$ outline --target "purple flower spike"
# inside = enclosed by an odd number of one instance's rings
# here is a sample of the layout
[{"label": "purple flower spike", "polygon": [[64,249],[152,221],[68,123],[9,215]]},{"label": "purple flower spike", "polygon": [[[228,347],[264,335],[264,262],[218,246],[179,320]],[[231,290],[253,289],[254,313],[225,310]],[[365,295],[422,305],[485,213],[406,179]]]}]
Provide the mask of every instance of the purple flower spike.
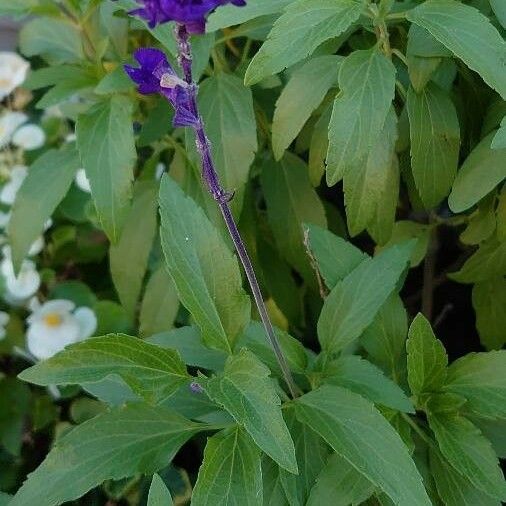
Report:
[{"label": "purple flower spike", "polygon": [[140,4],[139,8],[130,13],[145,18],[151,28],[159,24],[171,21],[186,25],[188,32],[192,34],[200,34],[205,32],[205,25],[207,15],[218,7],[230,3],[237,6],[242,6],[246,5],[246,0],[136,0]]},{"label": "purple flower spike", "polygon": [[141,67],[136,67],[129,65],[125,65],[125,71],[129,76],[138,86],[138,91],[142,94],[161,94],[165,96],[175,109],[175,116],[173,121],[174,127],[194,126],[198,123],[198,119],[193,111],[191,96],[188,90],[188,84],[177,76],[163,52],[154,48],[143,48],[136,51],[134,57]]}]

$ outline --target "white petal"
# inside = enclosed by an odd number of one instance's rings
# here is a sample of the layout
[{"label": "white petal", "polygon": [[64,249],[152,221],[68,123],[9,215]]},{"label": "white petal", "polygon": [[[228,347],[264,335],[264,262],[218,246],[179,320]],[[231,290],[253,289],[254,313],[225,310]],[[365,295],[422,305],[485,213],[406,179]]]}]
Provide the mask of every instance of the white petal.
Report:
[{"label": "white petal", "polygon": [[25,81],[27,73],[30,67],[29,63],[16,53],[10,52],[0,52],[0,75],[3,77],[0,81],[0,100],[2,100],[12,92]]},{"label": "white petal", "polygon": [[75,178],[75,182],[78,187],[83,191],[87,193],[91,193],[91,188],[89,180],[86,175],[85,169],[80,168],[77,172]]},{"label": "white petal", "polygon": [[38,321],[30,324],[27,333],[27,346],[29,351],[39,360],[43,360],[51,357],[63,349],[68,345],[79,341],[79,334],[80,330],[77,321],[69,315],[70,317],[65,320],[62,324],[56,327],[51,327],[47,325],[42,321]]},{"label": "white petal", "polygon": [[0,327],[5,327],[8,323],[10,320],[10,315],[7,313],[3,311],[0,311]]},{"label": "white petal", "polygon": [[84,340],[94,334],[97,328],[97,319],[95,314],[90,308],[86,307],[80,307],[74,312],[74,316],[78,323],[80,327],[80,339]]},{"label": "white petal", "polygon": [[6,291],[4,295],[5,299],[14,304],[18,304],[24,302],[35,294],[39,288],[41,281],[39,273],[32,267],[27,267],[27,261],[23,262],[21,270],[18,277],[15,277],[11,261],[7,260],[10,264],[10,265],[2,263],[2,273],[4,274],[6,283]]},{"label": "white petal", "polygon": [[35,316],[38,318],[42,318],[47,315],[53,313],[59,314],[62,318],[67,315],[68,315],[75,309],[75,305],[72,301],[63,299],[55,299],[46,302],[40,306],[36,313],[31,316]]},{"label": "white petal", "polygon": [[68,134],[65,138],[65,140],[68,144],[69,143],[76,141],[77,137],[75,133],[70,133],[72,134]]},{"label": "white petal", "polygon": [[31,246],[28,253],[28,256],[32,257],[37,255],[41,252],[44,247],[45,244],[43,236],[40,236]]},{"label": "white petal", "polygon": [[34,150],[39,148],[43,146],[46,140],[46,136],[43,130],[39,126],[31,124],[23,126],[16,131],[13,136],[12,141],[13,144],[25,150]]},{"label": "white petal", "polygon": [[10,210],[9,212],[4,212],[0,211],[0,229],[5,229],[10,221],[11,214]]},{"label": "white petal", "polygon": [[160,180],[165,172],[166,171],[166,167],[165,164],[161,163],[158,163],[156,167],[155,176],[156,180]]},{"label": "white petal", "polygon": [[16,112],[10,112],[10,111],[0,116],[0,149],[4,147],[11,142],[11,138],[14,133],[21,125],[27,121],[28,117],[24,113]]},{"label": "white petal", "polygon": [[17,193],[21,187],[28,173],[27,167],[23,166],[15,166],[11,172],[11,177],[10,181],[6,184],[4,186],[0,192],[0,202],[1,202],[7,205],[11,205],[14,203]]}]

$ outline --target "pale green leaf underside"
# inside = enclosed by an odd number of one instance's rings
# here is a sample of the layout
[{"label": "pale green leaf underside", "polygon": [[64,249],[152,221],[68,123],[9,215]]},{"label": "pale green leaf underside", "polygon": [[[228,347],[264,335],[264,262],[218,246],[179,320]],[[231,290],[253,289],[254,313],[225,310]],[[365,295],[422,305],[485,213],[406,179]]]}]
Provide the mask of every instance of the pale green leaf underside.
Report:
[{"label": "pale green leaf underside", "polygon": [[154,475],[149,491],[147,506],[172,506],[173,502],[170,493],[165,484],[158,474]]}]

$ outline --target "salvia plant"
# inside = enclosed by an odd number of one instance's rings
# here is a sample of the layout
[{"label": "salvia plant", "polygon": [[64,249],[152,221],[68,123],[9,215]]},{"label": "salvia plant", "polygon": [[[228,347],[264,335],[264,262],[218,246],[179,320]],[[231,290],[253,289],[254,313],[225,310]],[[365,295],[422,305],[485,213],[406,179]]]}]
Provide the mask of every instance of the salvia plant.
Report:
[{"label": "salvia plant", "polygon": [[0,14],[22,21],[18,54],[0,52],[0,226],[2,230],[0,328],[0,506],[113,505],[276,506],[393,505],[498,506],[506,501],[506,485],[499,460],[506,457],[506,247],[506,1],[493,0],[0,0]]}]

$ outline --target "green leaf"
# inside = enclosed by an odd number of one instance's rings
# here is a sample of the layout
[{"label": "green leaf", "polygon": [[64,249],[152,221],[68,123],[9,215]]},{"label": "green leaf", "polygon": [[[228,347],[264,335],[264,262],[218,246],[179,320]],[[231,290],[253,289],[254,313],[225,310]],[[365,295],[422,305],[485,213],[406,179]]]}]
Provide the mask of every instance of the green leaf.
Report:
[{"label": "green leaf", "polygon": [[506,5],[500,0],[489,0],[491,6],[497,18],[501,24],[503,28],[506,28]]},{"label": "green leaf", "polygon": [[262,506],[262,475],[260,453],[258,448],[247,433],[238,426],[230,430],[221,432],[208,439],[204,454],[204,458],[192,496],[192,505],[200,506],[231,505]]},{"label": "green leaf", "polygon": [[[8,506],[9,503],[12,498],[12,496],[3,492],[0,492],[0,506]],[[0,7],[1,9],[1,4]]]},{"label": "green leaf", "polygon": [[44,230],[44,226],[68,191],[73,181],[80,164],[74,144],[68,144],[60,151],[50,150],[38,159],[31,167],[25,180],[16,197],[8,227],[9,240],[12,250],[13,265],[17,271],[20,267],[22,262],[27,255],[31,245]]},{"label": "green leaf", "polygon": [[500,34],[484,15],[474,8],[453,0],[429,0],[407,12],[407,20],[425,29],[458,57],[463,60],[466,65],[480,74],[482,78],[504,98],[506,98],[506,43]]},{"label": "green leaf", "polygon": [[501,349],[506,343],[506,314],[504,310],[506,306],[506,278],[498,278],[476,284],[473,288],[472,300],[476,315],[476,326],[480,335],[480,341],[488,350]]},{"label": "green leaf", "polygon": [[176,351],[164,349],[127,335],[109,335],[102,337],[94,338],[72,345],[53,357],[27,369],[20,374],[21,379],[40,385],[52,385],[80,384],[99,381],[112,374],[119,375],[133,391],[150,402],[158,403],[171,395],[183,384],[189,380],[185,365]]},{"label": "green leaf", "polygon": [[388,215],[386,227],[386,240],[388,240],[394,223],[399,191],[399,174],[397,161],[394,150],[397,137],[397,119],[394,109],[391,108],[380,133],[363,163],[356,165],[344,165],[344,187],[346,212],[348,227],[351,236],[356,236],[369,226],[378,223],[386,209]]},{"label": "green leaf", "polygon": [[169,330],[173,327],[180,305],[176,290],[173,282],[166,270],[164,265],[155,271],[148,281],[142,302],[140,314],[140,332],[141,336],[150,336],[157,333]]},{"label": "green leaf", "polygon": [[170,493],[168,489],[163,481],[157,473],[153,477],[148,496],[147,506],[172,506],[173,504],[172,498]]},{"label": "green leaf", "polygon": [[155,335],[149,338],[148,342],[164,348],[177,350],[185,363],[191,366],[212,370],[219,370],[223,369],[227,355],[223,352],[211,349],[205,346],[202,339],[201,333],[197,327],[182,327]]},{"label": "green leaf", "polygon": [[231,191],[239,191],[248,180],[250,167],[253,161],[257,147],[257,139],[256,124],[251,91],[243,85],[242,81],[236,76],[222,72],[204,81],[199,90],[199,107],[206,126],[206,133],[211,141],[215,165],[224,188]]},{"label": "green leaf", "polygon": [[460,142],[460,129],[455,107],[448,95],[434,84],[429,83],[420,93],[416,93],[413,88],[409,89],[407,99],[407,108],[410,126],[411,148],[411,165],[414,181],[420,197],[426,208],[433,208],[447,196],[457,173]]},{"label": "green leaf", "polygon": [[383,375],[382,371],[372,364],[358,356],[349,355],[343,356],[329,364],[325,370],[325,382],[332,385],[341,386],[363,396],[376,404],[380,404],[395,410],[408,413],[414,413],[413,405],[404,392],[397,384]]},{"label": "green leaf", "polygon": [[237,261],[203,211],[193,200],[186,196],[178,185],[168,176],[163,177],[160,191],[161,233],[162,245],[168,270],[173,280],[180,299],[190,312],[202,331],[205,345],[226,352],[230,352],[239,334],[249,322],[250,314],[250,301],[242,287],[242,280]]},{"label": "green leaf", "polygon": [[83,60],[84,56],[79,29],[74,25],[69,22],[64,21],[47,17],[39,17],[29,22],[21,29],[19,42],[21,51],[26,57],[41,56],[51,63],[58,64]]},{"label": "green leaf", "polygon": [[251,62],[246,72],[245,81],[246,85],[252,85],[271,75],[279,72],[312,54],[319,45],[332,37],[336,37],[348,29],[350,25],[356,21],[364,9],[364,3],[360,0],[297,0],[289,5],[282,16],[277,20],[267,40],[260,49]]},{"label": "green leaf", "polygon": [[[327,157],[327,184],[332,186],[342,179],[346,169],[351,170],[363,164],[369,154],[378,141],[391,106],[395,91],[395,81],[396,71],[391,61],[376,49],[355,51],[345,59],[341,65],[339,76],[339,84],[341,91],[335,101],[329,128],[329,147]],[[381,82],[381,86],[376,85]]]},{"label": "green leaf", "polygon": [[139,182],[135,188],[132,206],[127,217],[120,240],[110,248],[110,267],[112,278],[122,304],[128,314],[133,317],[136,311],[137,304],[148,263],[148,259],[157,229],[157,201],[158,185],[153,182]]},{"label": "green leaf", "polygon": [[247,4],[239,9],[233,5],[226,5],[217,10],[210,15],[206,27],[206,32],[213,32],[217,30],[244,23],[261,16],[265,16],[281,12],[285,7],[294,0],[249,0]]},{"label": "green leaf", "polygon": [[506,149],[506,119],[503,119],[500,127],[495,134],[491,144],[492,149]]},{"label": "green leaf", "polygon": [[341,282],[334,288],[326,299],[318,323],[318,336],[323,349],[328,352],[335,353],[343,349],[359,337],[362,333],[373,321],[380,308],[395,289],[407,266],[412,248],[412,243],[406,243],[382,252],[375,258],[366,259]]},{"label": "green leaf", "polygon": [[427,30],[416,24],[410,26],[408,34],[407,54],[420,57],[431,58],[449,57],[453,55],[445,46],[431,35]]},{"label": "green leaf", "polygon": [[281,94],[276,104],[272,128],[272,139],[274,155],[277,161],[281,159],[285,151],[296,137],[313,112],[321,103],[330,88],[336,85],[339,67],[342,57],[334,55],[323,55],[309,60],[294,72]]},{"label": "green leaf", "polygon": [[486,281],[490,279],[506,275],[506,242],[500,242],[495,236],[480,245],[479,249],[467,260],[459,271],[455,273],[451,273],[449,277],[454,280],[463,283],[474,283]]},{"label": "green leaf", "polygon": [[491,133],[478,144],[464,162],[455,179],[448,202],[452,211],[456,213],[464,211],[468,209],[474,205],[490,192],[506,178],[506,165],[504,162],[506,155],[506,149],[491,149],[491,142],[495,133]]},{"label": "green leaf", "polygon": [[309,157],[308,164],[309,176],[311,183],[314,187],[318,187],[325,172],[326,167],[325,162],[329,144],[328,135],[328,129],[332,112],[332,107],[329,103],[319,118],[314,127],[309,150]]},{"label": "green leaf", "polygon": [[406,370],[406,338],[408,330],[407,314],[400,297],[394,293],[381,308],[373,322],[364,332],[361,337],[361,343],[367,352],[369,360],[377,365],[397,382],[405,377]]},{"label": "green leaf", "polygon": [[32,473],[8,506],[54,506],[77,499],[93,488],[110,479],[117,480],[140,473],[150,474],[166,466],[185,442],[196,433],[206,429],[206,425],[194,423],[167,409],[159,406],[153,407],[141,404],[131,404],[98,416],[75,428],[59,440],[41,465]]},{"label": "green leaf", "polygon": [[448,358],[443,343],[436,338],[429,322],[420,312],[413,321],[409,330],[407,345],[408,359],[408,379],[410,388],[413,394],[418,395],[423,393],[438,392],[443,387],[447,373]]},{"label": "green leaf", "polygon": [[263,502],[264,506],[289,506],[289,503],[286,497],[281,481],[280,473],[281,471],[277,464],[264,454],[262,461],[262,474],[264,491],[263,489]]},{"label": "green leaf", "polygon": [[305,225],[308,237],[308,246],[312,254],[316,261],[318,269],[324,280],[328,288],[332,289],[364,261],[369,257],[349,242],[334,234],[322,228],[315,225]]},{"label": "green leaf", "polygon": [[501,372],[506,370],[506,350],[483,353],[471,353],[457,360],[449,366],[445,390],[465,397],[468,401],[466,407],[475,414],[485,417],[506,419],[506,375]]},{"label": "green leaf", "polygon": [[260,448],[283,468],[292,473],[297,473],[297,466],[294,445],[281,413],[280,402],[273,383],[269,377],[270,370],[264,365],[249,351],[242,349],[238,354],[228,359],[223,373],[209,380],[205,389],[210,398],[228,411],[239,425],[243,426]]},{"label": "green leaf", "polygon": [[454,468],[477,488],[498,500],[506,500],[506,483],[500,469],[498,460],[490,443],[472,423],[465,418],[455,413],[430,414],[428,418],[430,427],[434,432],[442,454]]},{"label": "green leaf", "polygon": [[371,496],[375,488],[375,486],[344,458],[337,454],[332,454],[327,463],[316,479],[316,483],[311,490],[307,506],[318,506],[322,505],[343,506],[356,505],[361,504]]},{"label": "green leaf", "polygon": [[123,226],[127,217],[132,189],[133,169],[136,157],[132,121],[132,104],[129,99],[116,94],[109,99],[99,103],[87,112],[78,118],[76,127],[77,143],[82,163],[90,182],[92,194],[101,224],[110,240],[115,243],[119,240]]},{"label": "green leaf", "polygon": [[287,498],[291,506],[305,505],[315,480],[326,463],[327,458],[329,454],[329,449],[321,437],[307,426],[299,422],[296,417],[295,410],[291,407],[283,412],[288,427],[293,437],[295,446],[299,475],[289,473],[283,469],[280,469],[280,479]]},{"label": "green leaf", "polygon": [[314,283],[315,276],[308,259],[304,245],[303,224],[308,223],[326,227],[326,221],[325,212],[321,201],[309,181],[306,163],[291,153],[287,153],[278,164],[271,160],[264,163],[261,178],[262,185],[267,205],[268,218],[279,250],[289,263],[301,273],[306,281]]},{"label": "green leaf", "polygon": [[339,387],[326,385],[296,400],[296,413],[300,421],[306,424],[323,437],[332,448],[366,478],[385,492],[396,504],[427,505],[431,504],[423,487],[421,478],[403,442],[395,430],[380,414],[373,405],[358,395]]}]

